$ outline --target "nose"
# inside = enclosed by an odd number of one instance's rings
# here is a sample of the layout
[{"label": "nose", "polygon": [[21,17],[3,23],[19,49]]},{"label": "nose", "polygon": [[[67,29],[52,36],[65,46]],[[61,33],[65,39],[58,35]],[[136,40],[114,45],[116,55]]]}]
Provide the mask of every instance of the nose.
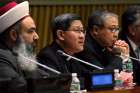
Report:
[{"label": "nose", "polygon": [[80,31],[80,36],[81,38],[85,38],[85,33],[81,32]]},{"label": "nose", "polygon": [[35,32],[34,33],[34,38],[33,36],[34,40],[38,40],[39,38],[38,34]]},{"label": "nose", "polygon": [[120,32],[114,32],[113,35],[114,38],[118,39],[118,33]]}]

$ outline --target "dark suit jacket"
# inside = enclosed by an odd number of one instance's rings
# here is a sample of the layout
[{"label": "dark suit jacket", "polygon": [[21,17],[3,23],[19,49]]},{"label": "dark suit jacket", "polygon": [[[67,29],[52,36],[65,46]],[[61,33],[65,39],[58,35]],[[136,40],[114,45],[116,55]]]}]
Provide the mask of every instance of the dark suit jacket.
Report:
[{"label": "dark suit jacket", "polygon": [[[63,52],[63,49],[55,42],[53,42],[50,46],[43,48],[40,52],[37,57],[40,63],[41,63],[55,69],[56,70],[60,71],[62,73],[77,73],[81,80],[83,81],[83,77],[82,76],[86,73],[88,73],[88,69],[87,71],[82,65],[81,67],[80,63],[74,60],[67,61],[66,59],[67,58],[57,53],[57,50],[62,50]],[[49,70],[46,70],[47,72],[53,75],[55,73],[49,72],[47,71]],[[81,84],[82,86],[84,85],[82,84]]]},{"label": "dark suit jacket", "polygon": [[[89,33],[90,32],[87,32],[86,37],[85,46],[84,51],[81,51],[83,52],[77,54],[78,58],[82,59],[95,65],[102,67],[106,69],[121,69],[122,67],[122,59],[120,57],[112,55],[112,54],[107,51],[96,42]],[[90,67],[83,64],[84,66],[91,69],[92,70],[97,68]]]},{"label": "dark suit jacket", "polygon": [[2,44],[0,44],[0,93],[27,93],[26,84],[26,82],[24,78],[23,79],[23,74],[21,70],[19,69],[17,59],[16,60],[16,55],[8,48]]},{"label": "dark suit jacket", "polygon": [[[134,82],[138,84],[136,85],[140,85],[140,62],[132,59],[133,65],[133,70]],[[120,38],[123,40],[124,40],[128,43],[130,50],[130,56],[136,58],[137,58],[133,50],[131,45],[130,44],[129,40],[127,39],[126,35],[122,35]]]}]

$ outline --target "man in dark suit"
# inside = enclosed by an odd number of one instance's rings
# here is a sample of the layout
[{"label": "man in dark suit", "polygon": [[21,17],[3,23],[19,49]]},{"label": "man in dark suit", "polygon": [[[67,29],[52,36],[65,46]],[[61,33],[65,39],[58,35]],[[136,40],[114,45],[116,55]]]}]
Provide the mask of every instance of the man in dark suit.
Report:
[{"label": "man in dark suit", "polygon": [[[3,0],[1,1],[0,2],[1,6],[0,7],[0,93],[27,93],[27,86],[23,71],[32,71],[36,69],[36,64],[30,63],[29,60],[28,59],[36,60],[35,59],[35,57],[33,57],[32,53],[33,47],[34,47],[36,43],[35,41],[39,38],[36,32],[36,26],[32,18],[29,14],[29,5],[27,1],[26,1],[22,3],[18,4],[14,1],[10,0]],[[23,58],[23,56],[27,58],[29,58],[27,59]]]},{"label": "man in dark suit", "polygon": [[[120,38],[124,40],[129,44],[130,50],[130,56],[134,57],[135,58],[140,59],[140,47],[139,49],[140,45],[140,6],[131,6],[123,13],[122,18],[122,31],[120,33]],[[138,86],[139,84],[140,86],[140,61],[132,60],[133,62],[133,68],[134,82],[136,82]]]},{"label": "man in dark suit", "polygon": [[[83,48],[85,37],[85,32],[80,16],[79,16],[75,14],[68,13],[57,16],[55,19],[54,19],[52,24],[53,38],[53,43],[51,45],[47,46],[41,50],[37,57],[39,61],[40,62],[61,72],[62,73],[77,73],[80,78],[83,74],[84,73],[89,72],[81,66],[79,62],[77,62],[74,60],[68,60],[67,57],[65,57],[61,55],[56,51],[60,50],[63,51],[68,54],[72,56],[74,56],[76,52],[77,53],[83,50]],[[53,74],[55,73],[50,73]],[[82,77],[81,79],[83,79]],[[81,85],[83,85],[82,83]]]},{"label": "man in dark suit", "polygon": [[[118,22],[118,17],[116,14],[105,11],[96,11],[92,13],[90,17],[89,15],[87,30],[86,36],[85,45],[84,51],[81,52],[77,54],[78,57],[86,61],[104,68],[107,69],[121,69],[122,67],[122,61],[124,61],[128,59],[129,58],[121,55],[129,55],[129,49],[128,44],[121,40],[117,40],[118,38],[119,27]],[[90,67],[85,65],[83,65],[88,68]],[[93,68],[90,69],[93,70]]]}]

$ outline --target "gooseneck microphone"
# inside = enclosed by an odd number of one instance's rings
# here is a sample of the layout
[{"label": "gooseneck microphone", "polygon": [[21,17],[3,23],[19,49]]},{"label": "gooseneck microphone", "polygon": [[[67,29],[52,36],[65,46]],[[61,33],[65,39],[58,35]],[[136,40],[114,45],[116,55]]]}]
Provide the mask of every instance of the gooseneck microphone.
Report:
[{"label": "gooseneck microphone", "polygon": [[135,58],[131,56],[123,55],[124,56],[129,57],[127,58],[132,59],[140,62],[140,59]]},{"label": "gooseneck microphone", "polygon": [[97,69],[101,69],[100,70],[104,68],[97,66],[90,63],[77,58],[67,54],[60,50],[57,50],[57,53],[63,56],[66,56],[68,58],[65,60],[70,61],[68,60],[73,59],[80,62],[95,68]]},{"label": "gooseneck microphone", "polygon": [[118,48],[113,48],[114,53],[118,56],[124,57],[123,56],[130,58],[128,59],[132,59],[140,62],[140,59],[135,58],[131,56],[125,55],[121,55],[121,50]]},{"label": "gooseneck microphone", "polygon": [[24,58],[24,59],[29,60],[29,61],[38,65],[52,72],[57,74],[61,74],[62,73],[52,68],[42,64],[36,61],[30,59],[21,54],[18,55]]}]

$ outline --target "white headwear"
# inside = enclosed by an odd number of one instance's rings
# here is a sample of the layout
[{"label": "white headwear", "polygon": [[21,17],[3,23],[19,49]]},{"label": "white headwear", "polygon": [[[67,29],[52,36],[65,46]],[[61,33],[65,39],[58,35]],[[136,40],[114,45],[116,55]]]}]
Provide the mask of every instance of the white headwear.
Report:
[{"label": "white headwear", "polygon": [[23,2],[19,4],[18,4],[15,2],[11,2],[2,7],[0,7],[0,33],[4,32],[4,31],[17,22],[26,16],[30,15],[29,14],[29,5],[28,1],[25,1]]}]

